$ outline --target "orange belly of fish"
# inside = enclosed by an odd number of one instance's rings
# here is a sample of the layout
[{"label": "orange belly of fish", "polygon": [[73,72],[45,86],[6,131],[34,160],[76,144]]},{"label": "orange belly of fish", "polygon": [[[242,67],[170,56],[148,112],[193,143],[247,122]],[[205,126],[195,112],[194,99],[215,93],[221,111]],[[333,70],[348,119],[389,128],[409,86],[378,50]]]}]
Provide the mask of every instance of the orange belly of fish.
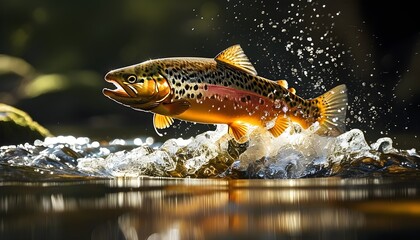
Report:
[{"label": "orange belly of fish", "polygon": [[[220,99],[221,98],[206,99],[202,101],[198,101],[194,100],[190,101],[191,107],[183,113],[173,117],[188,121],[211,124],[228,124],[239,121],[242,122],[257,126],[264,126],[266,122],[273,120],[277,115],[272,101],[266,98],[255,95],[250,96],[250,99],[243,103],[240,99],[227,97]],[[263,100],[265,102],[261,104]]]}]

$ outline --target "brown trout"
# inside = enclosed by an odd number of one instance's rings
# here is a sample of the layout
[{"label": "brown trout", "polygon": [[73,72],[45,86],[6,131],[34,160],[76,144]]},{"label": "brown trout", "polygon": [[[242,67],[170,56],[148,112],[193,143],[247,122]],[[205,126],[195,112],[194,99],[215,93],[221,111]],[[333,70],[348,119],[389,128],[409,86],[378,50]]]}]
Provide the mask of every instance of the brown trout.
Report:
[{"label": "brown trout", "polygon": [[229,128],[228,132],[238,142],[246,141],[249,126],[256,126],[265,128],[275,137],[279,136],[289,125],[291,120],[307,128],[317,121],[319,125],[318,134],[336,136],[344,131],[347,106],[347,90],[345,85],[340,85],[316,98],[306,100],[296,95],[293,88],[288,89],[287,82],[283,80],[274,81],[258,76],[255,69],[239,45],[235,45],[218,54],[215,58],[198,58],[186,57],[149,60],[139,64],[113,70],[106,74],[105,80],[114,84],[116,89],[103,89],[103,94],[116,102],[134,109],[154,113],[153,122],[155,129],[163,129],[172,125],[175,119],[208,124],[227,124]]}]

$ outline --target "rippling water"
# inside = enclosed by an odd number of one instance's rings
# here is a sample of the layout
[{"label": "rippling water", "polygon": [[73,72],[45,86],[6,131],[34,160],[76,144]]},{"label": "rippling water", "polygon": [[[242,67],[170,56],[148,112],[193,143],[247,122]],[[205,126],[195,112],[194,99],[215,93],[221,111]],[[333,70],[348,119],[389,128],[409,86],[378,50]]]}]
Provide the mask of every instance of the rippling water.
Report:
[{"label": "rippling water", "polygon": [[218,126],[216,130],[203,133],[189,139],[170,139],[162,143],[154,143],[152,138],[118,139],[108,142],[97,142],[85,137],[59,136],[20,145],[0,147],[0,239],[149,239],[280,239],[284,238],[301,239],[379,239],[386,238],[417,239],[419,234],[420,216],[419,154],[415,149],[401,150],[394,148],[390,138],[382,138],[368,145],[361,130],[353,129],[337,137],[325,137],[315,134],[316,125],[304,131],[297,125],[290,128],[278,138],[272,138],[270,134],[256,128],[250,137],[250,141],[239,145],[228,136],[226,127]]},{"label": "rippling water", "polygon": [[235,180],[213,179],[135,178],[120,178],[109,180],[37,182],[26,183],[8,182],[0,182],[0,239],[182,239],[364,239],[417,239],[420,232],[420,188],[419,181],[410,177],[378,178],[327,178],[282,180]]},{"label": "rippling water", "polygon": [[388,176],[406,174],[418,174],[420,159],[419,153],[415,149],[401,150],[393,148],[391,138],[381,138],[369,145],[360,130],[353,129],[337,137],[326,137],[315,134],[316,125],[304,131],[297,125],[293,126],[278,138],[272,138],[269,133],[256,129],[251,134],[250,141],[244,144],[238,144],[229,137],[225,126],[219,125],[215,131],[209,131],[188,139],[170,139],[161,144],[153,144],[152,138],[128,140],[117,139],[110,142],[102,142],[92,141],[88,138],[67,136],[54,137],[16,146],[4,146],[0,148],[0,179],[5,180],[50,180],[78,178],[104,178],[145,176],[164,177],[197,177],[204,178],[213,177],[234,179],[241,178],[264,178],[273,179],[340,176],[345,177],[378,176]]}]

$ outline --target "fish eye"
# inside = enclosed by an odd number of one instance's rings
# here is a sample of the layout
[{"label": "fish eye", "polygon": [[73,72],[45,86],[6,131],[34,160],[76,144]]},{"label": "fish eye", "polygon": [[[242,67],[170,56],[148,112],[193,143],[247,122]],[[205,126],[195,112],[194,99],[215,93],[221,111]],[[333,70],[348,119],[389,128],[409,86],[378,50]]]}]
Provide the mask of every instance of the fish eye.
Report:
[{"label": "fish eye", "polygon": [[127,77],[127,81],[130,83],[135,83],[137,80],[137,76],[135,75],[131,75]]}]

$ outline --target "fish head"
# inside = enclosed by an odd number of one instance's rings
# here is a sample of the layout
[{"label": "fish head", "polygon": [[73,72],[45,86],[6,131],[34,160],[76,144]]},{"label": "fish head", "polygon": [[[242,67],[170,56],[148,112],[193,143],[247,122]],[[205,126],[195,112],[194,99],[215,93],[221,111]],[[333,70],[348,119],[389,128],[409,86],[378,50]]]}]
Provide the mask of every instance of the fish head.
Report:
[{"label": "fish head", "polygon": [[153,107],[155,107],[161,103],[170,93],[170,88],[165,77],[161,74],[161,70],[160,66],[152,61],[147,61],[140,64],[109,71],[105,76],[105,80],[108,82],[113,83],[116,88],[112,89],[104,88],[102,93],[109,98],[123,105],[142,110],[149,110]]}]

